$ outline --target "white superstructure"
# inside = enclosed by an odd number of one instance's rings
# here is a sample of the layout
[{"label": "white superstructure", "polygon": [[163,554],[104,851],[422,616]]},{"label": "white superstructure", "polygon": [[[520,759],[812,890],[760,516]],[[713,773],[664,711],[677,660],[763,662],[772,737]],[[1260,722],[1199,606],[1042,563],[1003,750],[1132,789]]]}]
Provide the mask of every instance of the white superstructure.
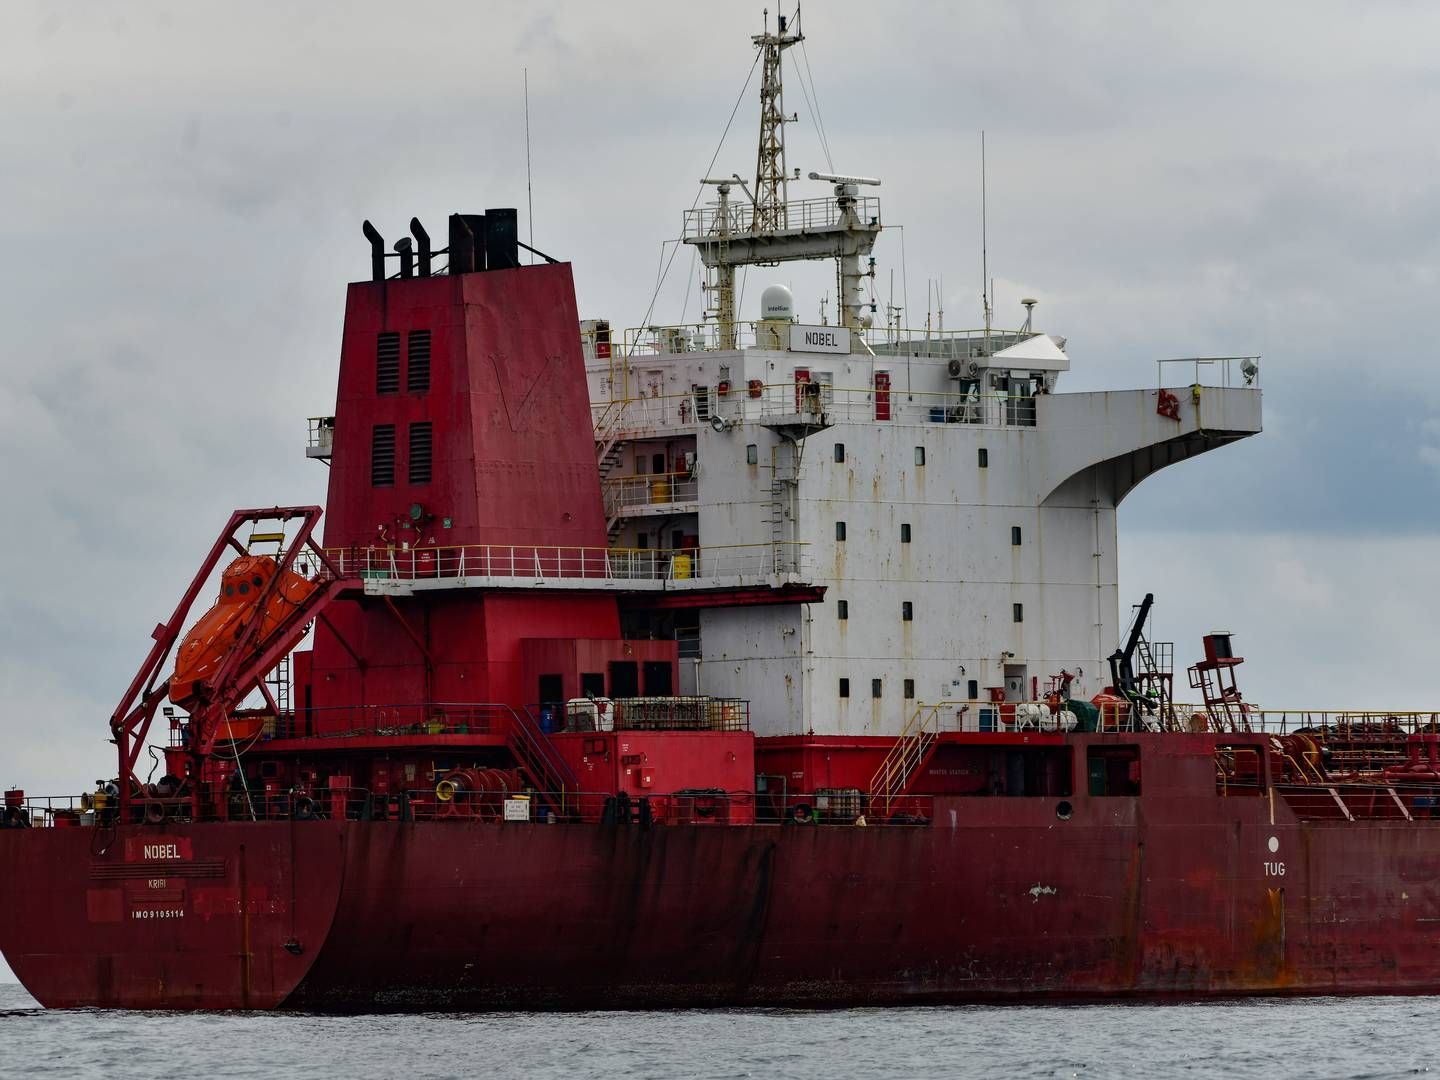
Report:
[{"label": "white superstructure", "polygon": [[[681,640],[682,690],[749,699],[757,734],[899,734],[922,701],[1033,700],[1062,669],[1075,676],[1074,694],[1089,697],[1110,682],[1105,660],[1121,639],[1115,508],[1136,483],[1162,467],[1261,430],[1261,395],[1251,366],[1233,386],[1223,365],[1221,385],[1064,394],[1058,385],[1069,364],[1063,341],[1028,329],[1009,331],[910,332],[870,327],[855,301],[861,263],[881,228],[878,197],[858,195],[858,178],[826,178],[835,182],[830,197],[766,204],[763,218],[718,180],[716,203],[686,215],[685,236],[717,275],[715,318],[699,326],[648,327],[612,342],[607,324],[588,323],[583,332],[612,548],[665,550],[681,576],[700,576],[732,546],[771,545],[775,581],[824,587],[823,601],[776,603],[777,594],[717,597],[713,604],[634,614],[630,636],[676,636]],[[731,304],[734,266],[819,258],[836,260],[839,325],[800,324],[785,289],[766,289],[757,321],[738,322]],[[762,128],[762,166],[776,133],[772,116]],[[775,50],[787,32],[756,38],[757,48]]]}]

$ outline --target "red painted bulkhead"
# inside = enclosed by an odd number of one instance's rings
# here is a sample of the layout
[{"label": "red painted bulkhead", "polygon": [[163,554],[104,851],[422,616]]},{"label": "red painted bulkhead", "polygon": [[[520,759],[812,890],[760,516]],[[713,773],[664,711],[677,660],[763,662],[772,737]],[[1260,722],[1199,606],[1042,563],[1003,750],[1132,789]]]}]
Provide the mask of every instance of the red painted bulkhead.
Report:
[{"label": "red painted bulkhead", "polygon": [[[468,545],[516,545],[525,548],[606,547],[606,535],[570,266],[555,264],[429,278],[353,283],[348,289],[324,536],[326,546],[401,558]],[[534,589],[512,593],[454,590],[357,605],[337,607],[315,631],[310,700],[322,732],[331,708],[368,704],[408,704],[428,701],[499,702],[517,706],[534,701],[535,689],[522,683],[521,639],[541,637],[619,638],[619,620],[612,596],[575,592],[551,596]],[[375,426],[394,425],[393,483],[376,485],[371,466]],[[429,481],[411,483],[410,427],[431,424],[432,460]],[[429,372],[423,389],[411,389],[412,337],[428,333]],[[399,354],[392,384],[381,385],[377,369],[382,334]]]}]

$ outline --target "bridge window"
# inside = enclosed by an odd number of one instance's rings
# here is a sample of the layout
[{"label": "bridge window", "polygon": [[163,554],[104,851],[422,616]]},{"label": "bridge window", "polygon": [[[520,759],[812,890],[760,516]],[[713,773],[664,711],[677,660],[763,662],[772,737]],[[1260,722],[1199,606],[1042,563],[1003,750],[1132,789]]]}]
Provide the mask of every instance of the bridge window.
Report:
[{"label": "bridge window", "polygon": [[379,424],[372,427],[372,452],[371,457],[372,487],[393,486],[395,470],[395,424]]},{"label": "bridge window", "polygon": [[396,332],[388,332],[377,335],[376,394],[391,394],[398,393],[400,384],[400,335]]},{"label": "bridge window", "polygon": [[414,393],[428,392],[430,385],[431,330],[417,330],[409,333],[407,337],[407,391]]},{"label": "bridge window", "polygon": [[1087,749],[1088,792],[1092,796],[1138,796],[1141,792],[1140,749],[1136,745],[1092,746]]}]

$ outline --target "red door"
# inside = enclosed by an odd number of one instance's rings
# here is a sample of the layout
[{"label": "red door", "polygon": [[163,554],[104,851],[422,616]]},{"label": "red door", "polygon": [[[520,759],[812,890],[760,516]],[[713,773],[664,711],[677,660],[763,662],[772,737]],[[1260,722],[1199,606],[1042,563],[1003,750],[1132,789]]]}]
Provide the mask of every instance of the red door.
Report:
[{"label": "red door", "polygon": [[875,371],[874,376],[874,419],[879,420],[891,420],[890,375],[888,371]]},{"label": "red door", "polygon": [[794,372],[795,392],[795,409],[797,413],[804,411],[804,401],[805,387],[810,381],[810,373],[808,368],[795,368]]}]

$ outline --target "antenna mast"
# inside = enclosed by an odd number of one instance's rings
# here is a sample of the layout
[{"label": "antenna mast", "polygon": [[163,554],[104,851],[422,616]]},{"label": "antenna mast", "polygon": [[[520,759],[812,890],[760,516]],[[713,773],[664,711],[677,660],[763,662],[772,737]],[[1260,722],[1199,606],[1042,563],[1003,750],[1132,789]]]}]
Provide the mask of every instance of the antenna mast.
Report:
[{"label": "antenna mast", "polygon": [[777,33],[771,34],[768,29],[768,10],[765,10],[764,33],[752,37],[752,41],[761,52],[762,62],[760,133],[757,159],[752,229],[756,231],[784,229],[788,226],[788,181],[783,128],[785,123],[797,120],[796,116],[786,117],[783,108],[783,82],[781,69],[782,51],[804,40],[800,32],[788,33],[786,16],[777,14]]},{"label": "antenna mast", "polygon": [[529,233],[530,264],[534,264],[533,203],[533,198],[531,174],[530,130],[528,100],[528,68],[523,69],[525,133],[526,145],[527,188],[527,221]]},{"label": "antenna mast", "polygon": [[992,316],[989,292],[988,257],[988,215],[986,187],[986,170],[985,133],[982,129],[981,135],[982,193],[982,301],[984,320],[984,350],[986,355],[990,355],[990,346],[989,342]]}]

